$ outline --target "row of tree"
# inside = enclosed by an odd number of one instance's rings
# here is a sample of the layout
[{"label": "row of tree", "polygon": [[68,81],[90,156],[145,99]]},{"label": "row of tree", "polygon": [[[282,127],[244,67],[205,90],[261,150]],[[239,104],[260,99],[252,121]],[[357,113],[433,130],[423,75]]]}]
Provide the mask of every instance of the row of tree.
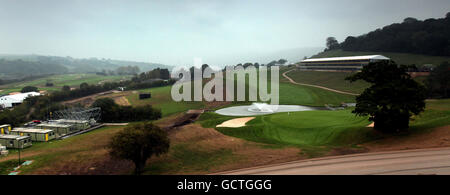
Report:
[{"label": "row of tree", "polygon": [[[87,84],[89,83],[82,83],[79,88],[73,90],[68,86],[63,86],[62,91],[56,91],[51,93],[50,96],[53,101],[64,101],[78,98],[111,90],[116,89],[119,87],[124,87],[128,89],[132,90],[165,86],[173,84],[176,80],[170,79],[170,74],[168,69],[157,69],[135,76],[130,80],[123,81],[117,82],[106,82],[102,84],[92,85]],[[154,75],[157,71],[159,79],[155,80],[147,75]],[[167,78],[170,80],[162,80],[162,78]]]},{"label": "row of tree", "polygon": [[140,68],[137,66],[121,66],[114,70],[106,70],[104,69],[100,72],[95,73],[98,75],[105,75],[103,76],[112,75],[136,75],[140,73]]},{"label": "row of tree", "polygon": [[102,114],[102,122],[129,122],[138,121],[155,120],[161,118],[161,111],[152,107],[151,105],[140,106],[136,107],[128,106],[122,106],[115,103],[113,99],[109,98],[102,98],[95,101],[92,105],[92,107],[100,107]]},{"label": "row of tree", "polygon": [[170,79],[170,73],[168,69],[163,69],[157,68],[150,71],[141,73],[138,75],[132,78],[132,81],[137,82],[143,82],[151,80],[159,79],[166,80]]}]

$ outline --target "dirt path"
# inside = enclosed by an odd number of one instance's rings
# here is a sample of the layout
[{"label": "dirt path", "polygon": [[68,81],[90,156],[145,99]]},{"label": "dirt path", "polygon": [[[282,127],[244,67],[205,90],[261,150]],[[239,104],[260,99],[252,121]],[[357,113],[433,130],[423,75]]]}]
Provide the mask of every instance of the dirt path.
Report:
[{"label": "dirt path", "polygon": [[315,85],[307,84],[303,83],[299,83],[295,81],[286,75],[288,73],[295,70],[296,69],[292,69],[292,70],[287,71],[282,74],[282,76],[289,80],[292,83],[297,85],[301,85],[306,86],[318,88],[334,92],[342,94],[357,96],[361,94],[358,94],[347,92],[337,90],[328,88],[326,87]]},{"label": "dirt path", "polygon": [[131,104],[125,96],[121,96],[119,97],[115,97],[114,100],[116,103],[116,104],[124,106],[130,106]]}]

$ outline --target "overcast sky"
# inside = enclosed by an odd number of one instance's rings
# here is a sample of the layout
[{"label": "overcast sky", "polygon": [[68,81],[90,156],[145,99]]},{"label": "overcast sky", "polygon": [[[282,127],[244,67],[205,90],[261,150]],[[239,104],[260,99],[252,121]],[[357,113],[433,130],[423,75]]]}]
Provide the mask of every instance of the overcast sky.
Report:
[{"label": "overcast sky", "polygon": [[340,42],[350,35],[360,35],[395,22],[400,22],[407,17],[414,17],[421,20],[429,18],[442,18],[450,9],[450,0],[341,0],[321,0],[301,1],[275,0],[271,1],[261,0],[224,0],[220,1],[208,0],[176,0],[146,1],[130,0],[126,1],[104,0],[0,0],[0,54],[32,54],[66,56],[81,58],[93,57],[163,63],[173,65],[192,63],[194,57],[202,58],[203,62],[220,66],[238,61],[237,57],[294,48],[311,47],[324,47],[326,37],[335,36]]}]

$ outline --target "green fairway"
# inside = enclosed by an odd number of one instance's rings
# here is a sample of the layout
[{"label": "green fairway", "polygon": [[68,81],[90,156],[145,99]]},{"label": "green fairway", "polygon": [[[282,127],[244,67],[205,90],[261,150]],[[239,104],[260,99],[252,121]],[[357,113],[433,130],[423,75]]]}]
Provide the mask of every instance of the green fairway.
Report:
[{"label": "green fairway", "polygon": [[280,105],[296,105],[319,106],[324,106],[325,104],[329,104],[337,106],[344,102],[348,103],[351,102],[355,102],[355,96],[340,94],[333,92],[317,88],[305,86],[295,85],[290,83],[280,82]]},{"label": "green fairway", "polygon": [[[295,145],[301,147],[332,146],[352,145],[366,142],[379,138],[374,130],[365,126],[370,124],[367,117],[358,117],[353,114],[350,109],[335,111],[309,111],[289,113],[280,113],[262,116],[258,116],[247,124],[247,126],[239,128],[215,128],[219,131],[224,134],[252,141],[280,145]],[[435,100],[427,101],[427,106],[426,111],[415,117],[410,121],[410,133],[422,133],[437,127],[450,125],[450,102],[448,98],[444,100]],[[205,113],[200,117],[199,122],[202,126],[213,128],[217,125],[234,117],[224,116],[213,113]]]},{"label": "green fairway", "polygon": [[[162,87],[147,89],[139,90],[132,93],[131,95],[127,96],[127,98],[132,105],[134,106],[147,105],[151,105],[157,108],[161,109],[163,117],[173,114],[186,111],[190,109],[198,109],[204,106],[203,102],[176,102],[172,100],[171,93],[171,86]],[[139,97],[139,93],[143,93],[146,92],[150,92],[152,96],[150,99],[146,99],[140,100]]]},{"label": "green fairway", "polygon": [[345,78],[355,73],[347,72],[333,72],[311,71],[292,71],[286,74],[286,75],[292,79],[296,82],[322,86],[333,89],[347,92],[356,93],[360,93],[370,85],[363,81],[359,81],[351,83],[345,80]]},{"label": "green fairway", "polygon": [[[0,90],[0,94],[7,94],[13,92],[20,92],[21,89],[26,86],[33,86],[37,87],[41,90],[51,91],[60,90],[62,86],[67,85],[71,87],[79,87],[80,84],[85,82],[89,84],[98,84],[104,82],[108,82],[130,79],[132,76],[105,76],[93,74],[64,74],[60,75],[55,75],[37,79],[36,80],[14,83],[0,86]],[[45,87],[47,81],[55,85],[51,87]]]},{"label": "green fairway", "polygon": [[[228,135],[252,141],[273,144],[287,145],[308,146],[340,145],[351,144],[364,140],[371,134],[370,129],[365,127],[370,123],[366,117],[357,117],[352,114],[350,110],[341,110],[339,111],[311,111],[288,113],[280,113],[256,117],[255,119],[247,123],[247,126],[240,128],[216,128],[221,132]],[[205,126],[212,127],[224,121],[221,116],[213,113],[209,113],[205,115],[217,115],[215,116],[202,116],[200,123]]]}]

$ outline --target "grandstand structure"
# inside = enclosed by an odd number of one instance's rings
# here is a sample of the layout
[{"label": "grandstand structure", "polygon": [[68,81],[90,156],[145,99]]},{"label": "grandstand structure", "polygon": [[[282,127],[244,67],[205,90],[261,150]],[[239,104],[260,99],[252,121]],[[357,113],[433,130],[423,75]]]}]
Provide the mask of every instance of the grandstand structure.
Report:
[{"label": "grandstand structure", "polygon": [[372,62],[384,61],[388,61],[391,59],[381,55],[368,55],[366,56],[358,56],[342,57],[322,58],[318,58],[306,59],[297,64],[297,68],[301,70],[307,70],[328,71],[358,71],[362,69],[366,65]]}]

